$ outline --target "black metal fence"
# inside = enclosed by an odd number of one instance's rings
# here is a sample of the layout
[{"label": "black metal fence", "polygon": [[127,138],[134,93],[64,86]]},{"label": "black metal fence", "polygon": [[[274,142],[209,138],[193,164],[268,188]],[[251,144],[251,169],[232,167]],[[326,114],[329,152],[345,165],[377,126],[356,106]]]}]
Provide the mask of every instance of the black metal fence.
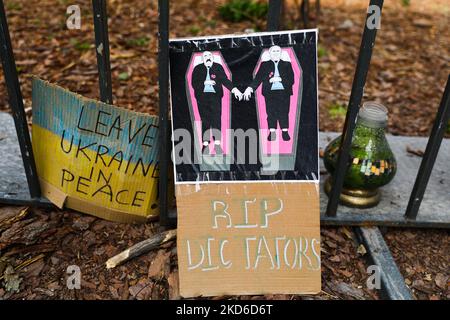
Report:
[{"label": "black metal fence", "polygon": [[[342,141],[332,187],[326,210],[326,216],[322,219],[328,224],[341,224],[367,225],[368,221],[363,220],[342,222],[337,219],[339,200],[342,189],[345,172],[349,165],[349,152],[357,115],[361,102],[377,32],[377,28],[370,28],[367,21],[370,16],[368,12],[366,19],[354,77],[343,130]],[[34,204],[49,203],[42,199],[23,103],[4,7],[3,0],[0,0],[0,51],[4,76],[9,98],[9,102],[14,120],[31,198],[26,204]],[[169,0],[159,0],[159,51],[158,55],[159,73],[159,118],[160,140],[159,167],[160,173],[159,184],[160,224],[166,226],[173,225],[176,219],[169,207],[168,191],[170,151],[171,147],[168,112],[169,108]],[[443,138],[450,118],[450,75],[437,113],[435,121],[407,207],[404,217],[406,225],[410,225],[416,218]],[[103,102],[113,104],[112,91],[107,16],[107,0],[92,0],[99,81],[100,98]],[[282,0],[270,0],[268,13],[267,30],[274,31],[278,29]],[[378,6],[381,12],[383,5],[383,0],[370,0],[369,6]],[[0,203],[12,204],[21,204],[15,201],[0,198]],[[448,223],[444,223],[444,227],[449,227]]]}]

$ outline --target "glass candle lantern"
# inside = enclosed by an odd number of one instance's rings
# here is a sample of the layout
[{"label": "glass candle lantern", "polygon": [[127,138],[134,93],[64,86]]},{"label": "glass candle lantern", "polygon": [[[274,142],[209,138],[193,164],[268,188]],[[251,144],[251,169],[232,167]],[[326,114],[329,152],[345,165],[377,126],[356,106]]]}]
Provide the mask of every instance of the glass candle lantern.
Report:
[{"label": "glass candle lantern", "polygon": [[[360,110],[358,116],[351,144],[350,155],[348,167],[344,180],[344,186],[340,197],[340,201],[347,206],[364,208],[376,206],[380,200],[380,194],[378,188],[385,185],[391,181],[395,175],[397,166],[395,158],[385,136],[385,129],[387,125],[387,109],[381,104],[374,102],[366,102]],[[341,141],[341,135],[329,143],[325,150],[324,157],[324,164],[330,176],[325,183],[325,190],[327,194],[331,191],[332,177],[335,171],[339,149]]]}]

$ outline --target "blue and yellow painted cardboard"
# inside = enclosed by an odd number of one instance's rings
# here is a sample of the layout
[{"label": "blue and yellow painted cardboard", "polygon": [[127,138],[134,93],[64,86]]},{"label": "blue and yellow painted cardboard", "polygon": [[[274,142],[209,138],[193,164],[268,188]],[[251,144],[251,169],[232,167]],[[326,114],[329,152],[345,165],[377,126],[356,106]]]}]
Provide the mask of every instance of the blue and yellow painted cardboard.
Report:
[{"label": "blue and yellow painted cardboard", "polygon": [[34,78],[32,88],[33,120],[32,141],[38,173],[43,193],[47,198],[60,208],[67,207],[113,221],[129,222],[146,220],[158,214],[157,188],[158,176],[158,117],[134,112],[86,98],[39,79]]}]

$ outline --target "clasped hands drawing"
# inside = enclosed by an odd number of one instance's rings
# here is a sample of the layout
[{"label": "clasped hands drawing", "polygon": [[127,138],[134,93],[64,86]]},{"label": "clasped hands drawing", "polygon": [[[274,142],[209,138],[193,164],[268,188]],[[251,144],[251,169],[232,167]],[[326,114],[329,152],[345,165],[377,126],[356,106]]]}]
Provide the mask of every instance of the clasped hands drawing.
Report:
[{"label": "clasped hands drawing", "polygon": [[[278,64],[281,59],[281,55],[282,51],[279,46],[272,46],[269,50],[270,59],[275,65],[275,72],[270,72],[268,82],[272,85],[276,87],[276,90],[284,89],[282,82],[283,80],[278,70]],[[259,84],[263,81],[262,76],[263,72],[256,75],[256,78],[260,78],[259,81],[256,79],[246,88],[244,92],[241,92],[238,88],[233,86],[231,82],[227,79],[221,79],[225,86],[232,87],[230,91],[234,96],[234,97],[240,101],[244,100],[249,101],[254,91],[255,84]],[[212,53],[206,50],[203,54],[203,63],[207,70],[206,73],[206,78],[203,83],[204,87],[209,89],[207,91],[215,92],[214,87],[216,84],[215,75],[210,75],[210,69],[214,63],[214,59]]]},{"label": "clasped hands drawing", "polygon": [[[242,99],[242,97],[245,101],[249,101],[253,92],[253,88],[249,86],[246,89],[240,96],[236,96],[236,92],[235,95],[235,96],[240,102]],[[269,79],[269,83],[273,84],[274,83],[282,83],[282,78],[278,76],[277,77],[273,77]],[[240,93],[238,89],[238,93]]]},{"label": "clasped hands drawing", "polygon": [[[245,90],[244,92],[241,92],[238,88],[234,87],[232,88],[231,92],[237,100],[241,101],[244,99],[245,101],[249,101],[254,90],[249,85]],[[282,78],[280,77],[273,77],[269,79],[269,83],[280,83],[282,82]],[[217,83],[213,80],[205,80],[204,83],[205,86],[213,86]]]},{"label": "clasped hands drawing", "polygon": [[[244,95],[240,90],[235,87],[233,87],[231,91],[231,92],[234,96],[234,97],[240,101],[243,99]],[[204,86],[212,86],[216,85],[216,81],[214,80],[205,80],[204,82]],[[250,95],[248,99],[244,99],[248,101],[250,99]],[[250,89],[252,88],[247,88]],[[246,90],[245,92],[247,92]]]}]

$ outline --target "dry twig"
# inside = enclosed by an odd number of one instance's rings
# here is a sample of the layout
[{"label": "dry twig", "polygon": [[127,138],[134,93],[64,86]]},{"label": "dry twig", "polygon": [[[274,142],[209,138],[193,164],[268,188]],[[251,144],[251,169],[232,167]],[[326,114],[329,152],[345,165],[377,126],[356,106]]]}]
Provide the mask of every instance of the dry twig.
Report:
[{"label": "dry twig", "polygon": [[107,260],[106,264],[106,268],[109,269],[113,268],[126,261],[159,247],[159,246],[176,238],[176,230],[170,230],[156,234],[149,238],[143,241],[136,244],[115,256]]}]

